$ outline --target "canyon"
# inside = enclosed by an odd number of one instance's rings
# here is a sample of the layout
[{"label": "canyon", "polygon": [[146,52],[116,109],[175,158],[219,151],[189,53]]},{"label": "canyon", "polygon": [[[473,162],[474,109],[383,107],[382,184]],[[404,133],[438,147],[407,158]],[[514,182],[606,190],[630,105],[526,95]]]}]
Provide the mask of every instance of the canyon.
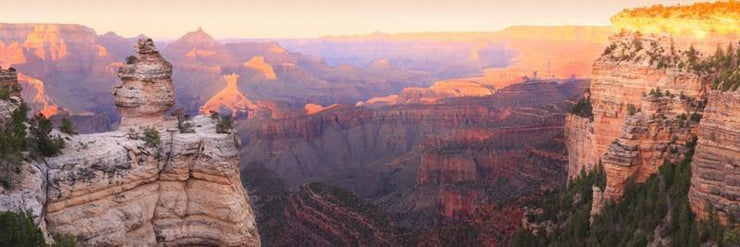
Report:
[{"label": "canyon", "polygon": [[[345,189],[372,203],[395,219],[400,228],[423,232],[447,225],[453,226],[475,218],[475,211],[487,208],[492,215],[499,210],[511,210],[518,199],[545,190],[558,188],[564,185],[566,173],[564,168],[567,160],[563,130],[565,115],[585,89],[588,80],[565,80],[561,81],[531,81],[514,84],[485,97],[452,97],[435,104],[405,104],[378,106],[337,105],[312,114],[262,122],[258,125],[252,122],[239,123],[243,142],[242,156],[247,168],[259,166],[274,172],[276,177],[288,187],[303,191],[301,185],[318,182]],[[488,232],[486,241],[505,243],[512,232],[500,232],[501,229],[516,229],[519,220],[514,220]],[[284,214],[300,218],[299,222],[311,222],[320,226],[317,219],[286,210]],[[429,233],[418,235],[421,239],[436,238],[447,233]],[[487,218],[477,218],[480,225],[495,224]],[[254,197],[268,197],[263,190],[255,190]],[[508,211],[516,219],[521,211]]]}]

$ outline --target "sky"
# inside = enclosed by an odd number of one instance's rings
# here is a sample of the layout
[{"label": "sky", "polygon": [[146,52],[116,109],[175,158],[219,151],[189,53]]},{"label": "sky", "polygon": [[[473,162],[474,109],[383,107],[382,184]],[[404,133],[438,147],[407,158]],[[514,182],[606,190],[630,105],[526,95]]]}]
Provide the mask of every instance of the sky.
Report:
[{"label": "sky", "polygon": [[656,4],[672,5],[679,4],[691,4],[693,0],[536,0],[323,0],[101,0],[1,0],[0,22],[17,23],[70,23],[86,25],[93,28],[100,34],[111,31],[128,38],[141,34],[160,39],[174,39],[200,27],[217,39],[248,38],[309,38],[327,35],[346,35],[379,32],[393,33],[406,32],[457,31],[495,31],[514,25],[609,25],[609,18],[623,9]]}]

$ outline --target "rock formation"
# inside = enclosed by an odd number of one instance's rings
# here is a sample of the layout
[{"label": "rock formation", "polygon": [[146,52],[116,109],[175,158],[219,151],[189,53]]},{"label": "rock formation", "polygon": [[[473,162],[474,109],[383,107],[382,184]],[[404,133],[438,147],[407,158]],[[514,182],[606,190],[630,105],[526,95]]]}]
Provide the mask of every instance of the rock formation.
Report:
[{"label": "rock formation", "polygon": [[254,219],[246,193],[239,180],[238,140],[231,134],[216,134],[214,121],[205,116],[197,116],[192,120],[195,133],[182,134],[175,129],[173,119],[155,126],[162,135],[160,146],[152,147],[135,137],[139,132],[119,131],[97,134],[71,136],[70,144],[63,151],[63,155],[46,159],[48,170],[48,189],[45,219],[50,232],[74,234],[83,245],[91,246],[110,245],[191,245],[256,246],[260,243]]},{"label": "rock formation", "polygon": [[[678,163],[691,151],[694,140],[698,139],[691,167],[692,173],[689,199],[692,209],[700,219],[708,219],[710,212],[715,211],[723,223],[740,218],[740,191],[738,187],[737,161],[740,157],[737,116],[738,95],[735,82],[721,76],[738,74],[735,62],[715,63],[732,56],[723,56],[722,49],[737,42],[737,28],[724,22],[735,23],[739,18],[735,10],[739,6],[736,2],[698,3],[691,6],[669,7],[657,6],[624,11],[612,18],[612,22],[624,31],[609,38],[611,43],[593,65],[593,80],[590,86],[590,103],[593,109],[593,121],[573,115],[566,121],[566,131],[569,153],[569,176],[574,178],[581,169],[590,170],[596,163],[603,162],[607,180],[605,191],[594,189],[594,202],[591,215],[598,214],[605,201],[622,198],[627,181],[644,182],[666,162]],[[732,86],[721,86],[728,81]],[[703,39],[711,34],[712,39]],[[703,54],[716,54],[710,57]],[[735,54],[737,50],[727,52]]]},{"label": "rock formation", "polygon": [[17,73],[15,69],[11,67],[7,70],[0,68],[0,90],[7,92],[11,96],[21,97],[22,86],[18,82],[18,77]]},{"label": "rock formation", "polygon": [[21,100],[20,96],[21,94],[22,88],[18,81],[17,75],[15,69],[11,68],[7,70],[0,68],[0,93],[4,93],[10,97],[6,100],[0,99],[0,126],[4,126],[10,118],[12,113],[16,108],[20,106]]},{"label": "rock formation", "polygon": [[[569,117],[566,127],[569,146],[569,177],[575,177],[582,170],[590,170],[601,161],[608,177],[604,197],[611,199],[617,199],[621,197],[623,189],[629,178],[635,178],[637,182],[645,181],[667,159],[678,160],[684,145],[690,140],[698,124],[689,120],[687,116],[702,111],[703,99],[710,81],[688,69],[659,67],[656,60],[663,56],[684,59],[670,53],[672,41],[669,36],[623,32],[610,38],[613,43],[601,57],[594,62],[593,79],[590,86],[590,103],[593,109],[593,121],[574,115]],[[649,95],[647,92],[661,90],[661,95]]]},{"label": "rock formation", "polygon": [[713,91],[709,96],[709,101],[698,129],[698,142],[692,165],[691,188],[689,194],[689,198],[692,209],[700,218],[707,219],[712,209],[722,222],[726,223],[730,220],[737,222],[740,218],[740,163],[740,116],[740,92],[727,92]]},{"label": "rock formation", "polygon": [[595,148],[596,146],[593,126],[593,122],[587,117],[583,117],[574,114],[570,114],[566,117],[565,124],[564,133],[566,140],[566,144],[568,152],[568,173],[569,179],[573,179],[579,175],[581,171],[589,172],[598,164],[595,164],[598,160]]},{"label": "rock formation", "polygon": [[115,97],[115,105],[117,106],[122,117],[120,127],[121,128],[131,127],[137,125],[151,125],[163,121],[162,115],[171,108],[175,102],[174,93],[174,88],[171,77],[172,73],[172,65],[162,58],[151,39],[141,40],[135,46],[136,55],[128,59],[127,63],[121,66],[118,71],[118,77],[122,80],[122,84],[115,87],[113,94]]},{"label": "rock formation", "polygon": [[23,179],[10,191],[0,191],[0,209],[32,209],[34,218],[44,231],[55,234],[72,234],[82,246],[178,246],[182,245],[217,246],[260,246],[260,240],[246,191],[240,182],[239,161],[239,141],[235,131],[216,131],[216,121],[206,116],[197,116],[190,120],[192,131],[180,132],[176,119],[161,116],[174,104],[171,65],[158,54],[151,40],[140,40],[137,46],[135,60],[118,71],[124,85],[115,88],[116,102],[124,118],[121,130],[103,133],[79,135],[63,135],[67,143],[59,156],[47,157],[42,161],[25,165],[22,171]]}]

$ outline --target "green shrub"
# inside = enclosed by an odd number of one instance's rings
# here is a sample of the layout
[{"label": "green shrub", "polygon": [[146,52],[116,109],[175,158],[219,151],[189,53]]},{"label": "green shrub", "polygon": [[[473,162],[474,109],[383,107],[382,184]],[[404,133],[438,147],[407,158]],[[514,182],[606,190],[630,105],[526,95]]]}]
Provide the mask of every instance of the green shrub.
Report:
[{"label": "green shrub", "polygon": [[209,114],[210,112],[210,118],[214,120],[219,120],[220,118],[220,116],[218,112],[214,111],[210,111]]},{"label": "green shrub", "polygon": [[51,121],[41,114],[39,114],[29,122],[29,130],[30,134],[29,145],[33,154],[48,157],[60,154],[65,145],[64,140],[60,137],[51,135],[53,128]]},{"label": "green shrub", "polygon": [[158,147],[161,143],[159,132],[156,128],[152,127],[145,127],[143,130],[143,136],[142,140],[144,140],[146,146],[151,147]]},{"label": "green shrub", "polygon": [[570,111],[571,114],[573,114],[577,115],[581,117],[588,118],[593,120],[593,111],[592,106],[590,101],[590,97],[586,97],[588,98],[583,98],[575,105],[573,107]]},{"label": "green shrub", "polygon": [[24,213],[17,213],[8,211],[0,214],[0,246],[46,246],[44,237],[42,231],[34,224],[33,219],[30,213],[22,212]]},{"label": "green shrub", "polygon": [[137,57],[132,55],[126,58],[126,64],[130,64],[129,65],[137,63],[139,61]]},{"label": "green shrub", "polygon": [[77,245],[77,241],[75,236],[70,234],[55,234],[53,237],[56,243],[52,246],[55,247],[74,247]]},{"label": "green shrub", "polygon": [[70,135],[74,135],[77,134],[75,128],[75,127],[71,121],[67,118],[66,117],[61,119],[61,125],[59,129],[62,132]]},{"label": "green shrub", "polygon": [[634,114],[638,112],[638,109],[632,104],[628,104],[627,107],[628,114],[629,116],[633,116]]},{"label": "green shrub", "polygon": [[172,112],[172,115],[176,117],[179,131],[182,133],[193,133],[195,132],[193,124],[190,122],[191,118],[191,116],[187,114],[184,108],[181,107],[176,109],[176,110]]},{"label": "green shrub", "polygon": [[0,100],[9,100],[11,95],[10,96],[10,91],[6,89],[0,89]]},{"label": "green shrub", "polygon": [[233,128],[232,121],[232,116],[230,115],[222,115],[220,118],[219,122],[217,124],[216,129],[217,133],[230,133]]},{"label": "green shrub", "polygon": [[26,115],[29,109],[24,103],[20,107],[13,111],[10,121],[4,126],[0,126],[0,157],[4,157],[0,159],[0,185],[6,188],[12,188],[14,176],[21,171],[23,156],[22,151],[26,149],[27,144],[26,121]]},{"label": "green shrub", "polygon": [[691,114],[690,119],[691,121],[698,122],[702,119],[702,115],[695,112]]}]

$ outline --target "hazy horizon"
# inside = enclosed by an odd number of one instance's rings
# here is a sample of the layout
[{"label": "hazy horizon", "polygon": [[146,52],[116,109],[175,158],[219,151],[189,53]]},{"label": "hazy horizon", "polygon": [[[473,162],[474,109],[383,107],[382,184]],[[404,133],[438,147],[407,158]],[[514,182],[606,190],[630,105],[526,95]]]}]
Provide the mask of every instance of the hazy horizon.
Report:
[{"label": "hazy horizon", "polygon": [[373,33],[480,32],[496,31],[512,26],[610,26],[609,18],[623,9],[656,4],[672,5],[694,3],[692,0],[581,1],[571,0],[541,2],[532,0],[502,1],[461,0],[453,2],[438,0],[402,0],[398,1],[384,0],[370,2],[330,0],[306,0],[302,1],[282,0],[257,2],[253,1],[223,0],[210,3],[193,0],[168,0],[153,2],[134,0],[123,2],[101,2],[93,0],[79,0],[63,1],[42,0],[36,1],[13,2],[2,4],[7,15],[0,21],[11,23],[55,23],[80,24],[93,28],[99,35],[111,31],[125,37],[132,37],[142,34],[161,40],[172,40],[200,27],[217,39],[273,39],[314,38],[324,36],[360,35]]}]

